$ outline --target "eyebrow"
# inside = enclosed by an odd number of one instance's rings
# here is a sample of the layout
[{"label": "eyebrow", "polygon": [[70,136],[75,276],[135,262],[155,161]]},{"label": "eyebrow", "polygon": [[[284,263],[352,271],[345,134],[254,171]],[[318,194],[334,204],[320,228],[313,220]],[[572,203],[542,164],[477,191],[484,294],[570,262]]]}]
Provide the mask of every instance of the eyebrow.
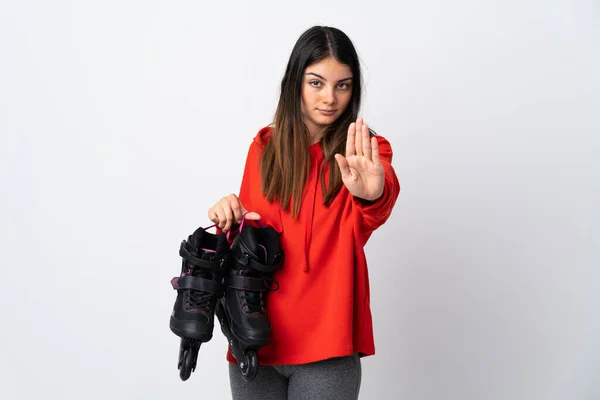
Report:
[{"label": "eyebrow", "polygon": [[[308,75],[313,75],[325,81],[327,81],[328,80],[318,74],[311,72],[309,72],[305,74]],[[352,77],[348,77],[340,80],[337,82],[341,82],[345,81],[354,79]]]}]

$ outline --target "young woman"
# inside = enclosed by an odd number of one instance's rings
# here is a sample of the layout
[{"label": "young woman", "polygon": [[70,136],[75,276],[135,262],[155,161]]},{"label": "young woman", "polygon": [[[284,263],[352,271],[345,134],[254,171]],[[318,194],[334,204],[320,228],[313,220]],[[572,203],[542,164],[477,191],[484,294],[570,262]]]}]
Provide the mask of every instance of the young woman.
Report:
[{"label": "young woman", "polygon": [[350,39],[339,29],[316,26],[303,33],[293,49],[282,81],[280,98],[273,124],[260,130],[250,145],[239,195],[229,194],[208,210],[209,218],[224,231],[228,231],[245,216],[245,220],[257,220],[279,231],[285,258],[282,268],[275,275],[280,289],[267,294],[266,311],[272,326],[272,336],[269,344],[258,351],[260,366],[255,379],[249,382],[243,380],[229,351],[231,387],[234,399],[338,399],[357,399],[361,381],[360,358],[375,354],[367,266],[363,248],[372,233],[388,219],[400,191],[399,183],[392,165],[392,148],[387,140],[373,133],[358,115],[361,99],[361,77],[358,56]]}]

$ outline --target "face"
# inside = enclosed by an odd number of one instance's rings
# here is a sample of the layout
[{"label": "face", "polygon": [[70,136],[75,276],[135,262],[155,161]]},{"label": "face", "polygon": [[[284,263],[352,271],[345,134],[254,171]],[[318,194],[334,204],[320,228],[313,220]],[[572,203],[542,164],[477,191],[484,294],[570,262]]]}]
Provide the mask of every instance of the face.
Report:
[{"label": "face", "polygon": [[302,97],[302,112],[304,121],[308,128],[312,136],[316,136],[322,127],[332,124],[344,112],[350,102],[352,91],[352,73],[349,66],[338,62],[335,58],[330,57],[311,65],[305,69],[303,78],[301,95]]}]

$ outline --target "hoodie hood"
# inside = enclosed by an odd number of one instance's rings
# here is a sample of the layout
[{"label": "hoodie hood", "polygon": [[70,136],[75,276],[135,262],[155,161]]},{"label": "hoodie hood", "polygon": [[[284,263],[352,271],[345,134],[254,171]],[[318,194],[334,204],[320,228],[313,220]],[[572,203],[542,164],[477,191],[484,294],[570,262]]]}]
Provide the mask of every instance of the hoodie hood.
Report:
[{"label": "hoodie hood", "polygon": [[261,129],[254,138],[253,141],[257,143],[260,147],[264,148],[266,145],[270,137],[272,132],[272,126],[268,126]]}]

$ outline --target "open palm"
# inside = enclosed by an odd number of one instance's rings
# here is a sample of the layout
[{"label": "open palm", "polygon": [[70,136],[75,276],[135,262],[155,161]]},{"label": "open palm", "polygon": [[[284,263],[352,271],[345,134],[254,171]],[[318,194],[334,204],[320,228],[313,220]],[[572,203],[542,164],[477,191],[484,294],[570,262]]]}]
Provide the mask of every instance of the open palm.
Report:
[{"label": "open palm", "polygon": [[352,195],[370,201],[376,200],[382,195],[384,186],[384,170],[379,155],[377,137],[370,138],[370,133],[367,126],[360,117],[356,123],[352,123],[348,129],[348,133],[345,157],[339,154],[335,154],[335,158],[340,168],[342,176],[342,181]]}]

